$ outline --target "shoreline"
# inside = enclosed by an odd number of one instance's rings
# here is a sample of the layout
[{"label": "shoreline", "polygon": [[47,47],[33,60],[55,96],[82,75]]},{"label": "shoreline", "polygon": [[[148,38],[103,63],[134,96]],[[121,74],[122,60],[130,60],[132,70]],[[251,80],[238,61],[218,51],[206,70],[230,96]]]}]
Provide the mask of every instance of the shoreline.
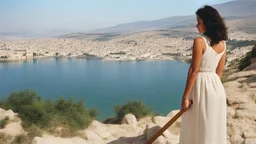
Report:
[{"label": "shoreline", "polygon": [[190,58],[182,56],[176,57],[178,56],[172,57],[174,56],[170,56],[166,58],[162,58],[146,59],[137,59],[139,58],[133,59],[106,59],[99,57],[92,58],[88,58],[84,55],[82,56],[42,56],[33,58],[19,59],[11,59],[1,60],[0,58],[0,63],[7,63],[22,62],[34,60],[52,59],[59,59],[57,58],[64,59],[79,59],[94,60],[98,60],[110,62],[123,62],[146,61],[175,61],[188,64],[190,63],[187,61],[191,60]]},{"label": "shoreline", "polygon": [[[164,32],[158,31],[150,31],[146,32],[142,32],[130,35],[124,35],[104,41],[99,41],[95,38],[89,38],[79,39],[79,35],[74,38],[45,38],[25,40],[15,41],[6,41],[0,40],[0,63],[5,62],[26,61],[32,59],[59,58],[73,58],[96,59],[100,59],[103,61],[137,61],[160,60],[174,60],[180,62],[187,63],[191,63],[192,53],[193,39],[188,39],[183,37],[165,36],[166,33],[171,31]],[[230,34],[230,39],[235,41],[227,44],[227,65],[235,59],[239,59],[249,51],[250,51],[253,44],[242,39],[252,39],[256,36],[243,33],[237,31]]]}]

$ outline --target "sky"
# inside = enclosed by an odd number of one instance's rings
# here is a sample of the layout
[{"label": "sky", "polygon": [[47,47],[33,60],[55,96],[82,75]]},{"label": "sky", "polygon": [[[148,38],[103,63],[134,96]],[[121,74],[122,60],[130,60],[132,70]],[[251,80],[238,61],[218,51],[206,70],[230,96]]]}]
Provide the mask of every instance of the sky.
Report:
[{"label": "sky", "polygon": [[70,32],[84,32],[92,30],[114,26],[120,24],[138,21],[153,20],[174,16],[194,15],[196,10],[206,4],[211,5],[223,3],[233,0],[0,0],[0,32],[23,32],[27,31],[40,32],[57,32],[61,31]]}]

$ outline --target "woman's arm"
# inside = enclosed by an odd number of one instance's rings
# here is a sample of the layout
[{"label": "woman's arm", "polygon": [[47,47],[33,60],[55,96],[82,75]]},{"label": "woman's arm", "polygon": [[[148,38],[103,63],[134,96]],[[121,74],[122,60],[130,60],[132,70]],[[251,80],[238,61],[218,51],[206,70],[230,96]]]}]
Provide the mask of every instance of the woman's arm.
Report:
[{"label": "woman's arm", "polygon": [[182,103],[182,109],[184,112],[188,110],[189,105],[189,101],[188,98],[193,86],[198,72],[200,67],[202,57],[203,49],[206,45],[204,39],[200,37],[199,37],[194,40],[192,55],[192,62],[189,69],[187,77],[186,85],[183,96]]},{"label": "woman's arm", "polygon": [[192,55],[192,62],[189,69],[187,77],[186,85],[185,90],[183,95],[183,99],[188,99],[188,97],[191,91],[195,81],[196,77],[197,74],[199,70],[202,57],[203,47],[205,47],[206,46],[204,41],[203,38],[199,37],[194,40]]}]

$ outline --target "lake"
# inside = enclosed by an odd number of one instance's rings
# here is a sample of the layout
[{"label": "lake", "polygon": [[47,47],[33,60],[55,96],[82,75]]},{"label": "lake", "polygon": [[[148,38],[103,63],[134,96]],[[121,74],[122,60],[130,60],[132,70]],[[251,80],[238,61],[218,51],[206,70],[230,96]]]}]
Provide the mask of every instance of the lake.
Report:
[{"label": "lake", "polygon": [[12,92],[23,90],[28,88],[34,90],[45,99],[50,99],[54,100],[62,96],[66,98],[73,98],[77,100],[85,99],[84,103],[89,109],[93,108],[97,108],[100,113],[98,120],[102,120],[108,117],[115,117],[114,108],[115,104],[123,104],[131,100],[141,100],[147,105],[151,107],[153,111],[165,115],[172,110],[180,108],[181,99],[185,87],[187,72],[189,68],[189,64],[173,61],[127,61],[123,62],[115,61],[90,60],[86,59],[70,58],[48,58],[46,59],[37,59],[25,61],[0,63],[0,98],[6,98]]}]

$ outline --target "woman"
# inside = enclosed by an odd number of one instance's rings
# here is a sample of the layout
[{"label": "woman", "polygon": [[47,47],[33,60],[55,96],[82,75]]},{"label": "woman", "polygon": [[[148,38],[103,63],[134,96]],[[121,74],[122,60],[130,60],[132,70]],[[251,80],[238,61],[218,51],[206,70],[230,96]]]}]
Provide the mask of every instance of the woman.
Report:
[{"label": "woman", "polygon": [[[223,20],[217,11],[217,10],[210,6],[205,6],[202,8],[198,9],[196,13],[197,17],[197,28],[202,37],[198,37],[194,40],[192,56],[192,62],[188,73],[185,91],[184,92],[182,102],[182,109],[184,113],[182,117],[180,137],[179,144],[226,144],[226,94],[221,81],[226,58],[226,44],[224,40],[227,40],[227,29]],[[189,104],[190,100],[194,101],[192,105]]]}]

